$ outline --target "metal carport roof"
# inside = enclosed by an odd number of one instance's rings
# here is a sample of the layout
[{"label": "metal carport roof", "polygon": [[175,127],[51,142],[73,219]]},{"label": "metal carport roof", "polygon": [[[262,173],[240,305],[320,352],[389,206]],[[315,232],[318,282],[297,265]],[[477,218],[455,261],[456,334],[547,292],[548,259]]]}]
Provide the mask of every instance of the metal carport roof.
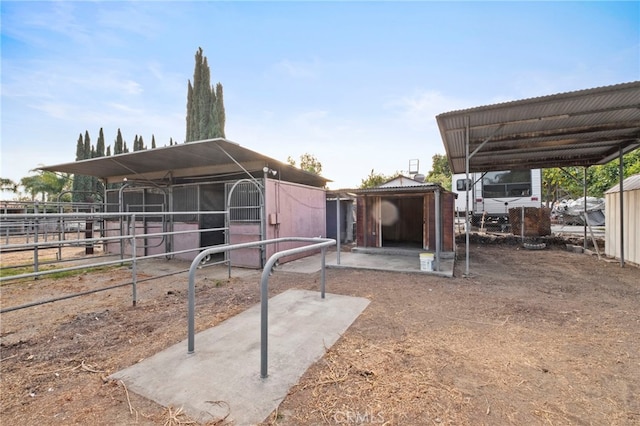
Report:
[{"label": "metal carport roof", "polygon": [[618,157],[621,150],[623,154],[640,147],[640,81],[557,94],[443,113],[436,117],[452,173],[464,173],[468,145],[469,161],[469,172],[479,172],[499,170],[544,168],[604,164]]},{"label": "metal carport roof", "polygon": [[[605,164],[612,160],[640,147],[640,81],[632,82],[521,100],[444,113],[436,117],[450,165],[452,173],[479,172],[502,170],[543,168]],[[620,197],[621,266],[624,266],[624,229],[622,225],[623,197]],[[469,219],[467,214],[466,239],[466,273],[469,274]]]},{"label": "metal carport roof", "polygon": [[324,187],[329,180],[321,176],[305,171],[243,147],[226,139],[219,138],[139,151],[72,162],[63,164],[40,167],[41,170],[53,171],[99,177],[107,183],[116,183],[124,181],[144,181],[174,183],[199,177],[242,176],[246,177],[247,172],[256,177],[262,177],[264,167],[278,171],[278,178],[286,181],[318,187]]}]

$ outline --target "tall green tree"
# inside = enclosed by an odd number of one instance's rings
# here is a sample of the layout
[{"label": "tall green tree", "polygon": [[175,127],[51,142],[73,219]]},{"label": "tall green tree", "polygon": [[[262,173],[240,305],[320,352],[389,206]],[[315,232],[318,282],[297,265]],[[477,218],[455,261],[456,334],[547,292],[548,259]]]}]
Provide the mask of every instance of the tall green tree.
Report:
[{"label": "tall green tree", "polygon": [[435,154],[432,158],[432,167],[427,175],[425,180],[430,183],[435,183],[439,184],[444,188],[451,191],[452,175],[449,164],[448,159],[446,155],[439,154]]},{"label": "tall green tree", "polygon": [[15,193],[19,192],[18,191],[18,184],[12,180],[8,178],[0,178],[0,190]]},{"label": "tall green tree", "polygon": [[[307,153],[300,155],[300,161],[299,168],[308,172],[316,174],[321,176],[322,168],[322,164],[314,155]],[[287,161],[291,166],[296,166],[296,161],[290,156],[288,156]]]},{"label": "tall green tree", "polygon": [[124,142],[120,128],[119,130],[118,128],[116,140],[114,142],[114,147],[113,154],[116,155],[124,153]]},{"label": "tall green tree", "polygon": [[[96,158],[105,157],[105,140],[104,135],[103,128],[100,128],[98,139],[96,143],[95,151],[93,157]],[[99,194],[103,194],[104,188],[104,183],[97,178],[93,177],[92,180],[92,190]]]},{"label": "tall green tree", "polygon": [[155,137],[152,133],[151,149],[155,149],[156,148],[156,144]]},{"label": "tall green tree", "polygon": [[[85,180],[84,187],[85,187],[84,192],[85,191],[82,195],[82,201],[87,202],[91,202],[93,199],[92,193],[97,191],[98,178],[91,176],[85,176],[84,179]],[[88,130],[86,130],[84,140],[84,159],[90,159],[95,157],[96,153],[95,147],[91,143],[91,139]]]},{"label": "tall green tree", "polygon": [[32,201],[35,201],[37,195],[40,194],[42,202],[49,201],[57,197],[62,192],[67,189],[71,177],[67,174],[58,174],[48,171],[39,171],[34,175],[26,176],[21,179],[20,184],[30,195]]},{"label": "tall green tree", "polygon": [[78,161],[85,159],[84,154],[84,145],[83,136],[80,132],[76,147],[76,156],[75,160]]},{"label": "tall green tree", "polygon": [[87,129],[86,129],[85,133],[83,147],[83,155],[84,155],[83,159],[88,159],[92,158],[92,154],[91,153],[92,149],[90,136]]},{"label": "tall green tree", "polygon": [[[565,167],[563,168],[552,168],[544,169],[542,177],[543,199],[549,204],[559,200],[568,198],[575,199],[583,196],[584,167]],[[604,192],[619,182],[619,160],[616,159],[606,164],[587,167],[587,196],[603,197]],[[623,157],[623,179],[640,172],[640,149],[636,149]]]},{"label": "tall green tree", "polygon": [[365,178],[361,180],[360,189],[374,188],[378,186],[399,175],[399,173],[393,176],[388,176],[378,172],[376,172],[372,168],[370,174]]},{"label": "tall green tree", "polygon": [[[86,194],[90,185],[90,177],[82,175],[74,175],[73,177],[72,190],[73,194],[71,199],[75,202],[80,202],[84,201]],[[80,161],[86,159],[86,151],[85,140],[80,132],[76,147],[76,161]],[[89,148],[89,156],[90,154],[90,146]],[[88,131],[86,134],[88,135]]]},{"label": "tall green tree", "polygon": [[98,140],[97,139],[95,150],[95,157],[101,157],[105,156],[105,140],[103,130],[103,128],[100,128]]},{"label": "tall green tree", "polygon": [[223,100],[223,88],[220,82],[214,88],[210,82],[210,70],[207,59],[203,54],[202,48],[199,48],[195,56],[195,66],[194,70],[193,85],[190,79],[188,83],[187,104],[186,129],[186,138],[185,142],[221,137],[225,137],[225,114]]}]

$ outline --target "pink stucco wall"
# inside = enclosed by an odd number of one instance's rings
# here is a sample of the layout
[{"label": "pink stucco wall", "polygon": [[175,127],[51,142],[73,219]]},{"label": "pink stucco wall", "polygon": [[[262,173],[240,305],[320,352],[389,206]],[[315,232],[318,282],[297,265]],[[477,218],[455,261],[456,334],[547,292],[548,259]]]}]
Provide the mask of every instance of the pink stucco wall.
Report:
[{"label": "pink stucco wall", "polygon": [[[200,247],[200,237],[198,231],[191,233],[173,235],[173,251],[186,250]],[[148,237],[146,243],[148,247],[147,254],[151,255],[164,253],[166,249],[161,235],[156,237]],[[119,222],[113,221],[109,221],[106,225],[106,237],[120,236]],[[188,223],[178,222],[174,224],[174,231],[197,231],[198,227],[198,223]],[[146,234],[150,234],[162,232],[162,224],[153,222],[147,224]],[[200,251],[195,250],[191,252],[174,255],[176,259],[192,261]],[[109,253],[120,254],[120,243],[117,241],[106,244],[106,251]],[[144,256],[144,248],[140,247],[145,243],[143,239],[137,239],[136,244],[139,245],[136,251],[138,256]],[[124,246],[125,250],[125,255],[131,256],[131,245],[127,242]],[[136,234],[141,234],[145,231],[142,229],[143,223],[138,220]]]},{"label": "pink stucco wall", "polygon": [[[230,244],[236,244],[256,241],[260,240],[260,223],[232,223],[230,226]],[[255,248],[249,248],[230,251],[229,254],[232,266],[254,268],[260,268],[260,251],[259,246]]]},{"label": "pink stucco wall", "polygon": [[[268,179],[266,189],[267,238],[292,237],[326,237],[326,197],[324,189]],[[306,244],[292,243],[283,243],[276,245],[268,245],[267,250],[267,260],[272,254],[282,250],[300,246]],[[295,256],[281,259],[280,263],[311,255],[311,251]]]}]

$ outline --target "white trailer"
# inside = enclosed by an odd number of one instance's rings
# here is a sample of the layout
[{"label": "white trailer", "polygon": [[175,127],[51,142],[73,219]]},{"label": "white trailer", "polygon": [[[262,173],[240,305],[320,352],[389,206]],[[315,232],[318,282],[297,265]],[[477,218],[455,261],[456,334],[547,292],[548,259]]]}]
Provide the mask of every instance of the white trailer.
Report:
[{"label": "white trailer", "polygon": [[[508,209],[516,207],[541,207],[542,201],[541,169],[534,169],[530,170],[513,170],[470,173],[468,182],[469,192],[469,208],[472,224],[477,225],[484,215],[485,222],[508,223]],[[452,190],[457,194],[456,203],[456,211],[461,215],[465,215],[467,210],[466,195],[466,174],[455,174],[452,178]]]}]

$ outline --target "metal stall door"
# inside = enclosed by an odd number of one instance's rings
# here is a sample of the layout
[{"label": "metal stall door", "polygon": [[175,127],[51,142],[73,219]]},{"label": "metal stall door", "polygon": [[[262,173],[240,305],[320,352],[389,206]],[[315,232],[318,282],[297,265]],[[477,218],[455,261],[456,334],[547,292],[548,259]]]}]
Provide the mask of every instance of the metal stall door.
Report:
[{"label": "metal stall door", "polygon": [[[263,239],[263,201],[262,188],[258,187],[253,181],[241,182],[234,183],[227,183],[225,191],[228,202],[227,206],[229,222],[227,244],[234,244],[257,241]],[[232,266],[251,267],[261,267],[263,262],[262,250],[258,248],[250,248],[246,249],[234,250],[229,254]]]}]

